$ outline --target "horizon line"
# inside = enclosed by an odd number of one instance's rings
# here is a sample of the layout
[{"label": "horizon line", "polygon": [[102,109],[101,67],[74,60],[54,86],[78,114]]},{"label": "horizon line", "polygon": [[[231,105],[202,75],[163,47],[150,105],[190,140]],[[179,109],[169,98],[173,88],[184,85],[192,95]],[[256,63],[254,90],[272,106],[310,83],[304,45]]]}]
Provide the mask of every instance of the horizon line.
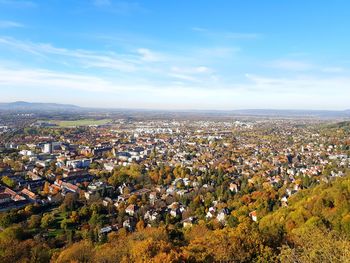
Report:
[{"label": "horizon line", "polygon": [[248,108],[226,109],[201,109],[195,108],[191,109],[187,108],[172,109],[160,108],[140,108],[134,107],[127,108],[123,107],[119,108],[114,107],[84,106],[78,104],[74,104],[62,102],[47,102],[29,101],[18,100],[14,101],[0,101],[0,104],[26,103],[33,104],[55,104],[64,106],[64,105],[68,106],[72,106],[84,109],[112,110],[129,110],[152,111],[170,111],[174,112],[179,111],[200,111],[204,112],[207,111],[218,112],[241,111],[298,111],[321,112],[343,112],[350,111],[350,107],[346,109],[308,109],[298,108],[294,109],[288,108]]}]

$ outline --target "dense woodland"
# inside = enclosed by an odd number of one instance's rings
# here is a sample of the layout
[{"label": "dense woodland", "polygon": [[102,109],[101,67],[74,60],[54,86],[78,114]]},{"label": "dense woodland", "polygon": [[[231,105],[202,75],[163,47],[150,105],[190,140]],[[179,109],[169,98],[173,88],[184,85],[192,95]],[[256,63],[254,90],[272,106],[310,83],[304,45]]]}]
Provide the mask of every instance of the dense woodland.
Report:
[{"label": "dense woodland", "polygon": [[[39,235],[40,231],[53,226],[55,219],[52,214],[47,213],[42,216],[35,209],[44,209],[30,205],[24,209],[3,214],[0,220],[3,230],[0,235],[0,262],[82,262],[224,262],[228,261],[243,262],[350,262],[350,177],[348,176],[301,191],[290,199],[289,206],[275,209],[267,208],[277,194],[273,189],[257,190],[230,198],[228,205],[235,208],[231,214],[228,226],[223,226],[202,221],[190,228],[181,228],[171,222],[157,227],[146,227],[141,219],[137,224],[137,231],[129,233],[122,229],[116,233],[112,233],[101,240],[94,231],[93,227],[103,221],[109,212],[96,203],[82,205],[68,194],[60,208],[71,216],[59,226],[64,230],[66,224],[85,223],[85,229],[76,233],[72,230],[63,231],[60,236],[52,238]],[[248,204],[266,213],[256,223],[247,216]],[[198,201],[194,198],[192,206]]]}]

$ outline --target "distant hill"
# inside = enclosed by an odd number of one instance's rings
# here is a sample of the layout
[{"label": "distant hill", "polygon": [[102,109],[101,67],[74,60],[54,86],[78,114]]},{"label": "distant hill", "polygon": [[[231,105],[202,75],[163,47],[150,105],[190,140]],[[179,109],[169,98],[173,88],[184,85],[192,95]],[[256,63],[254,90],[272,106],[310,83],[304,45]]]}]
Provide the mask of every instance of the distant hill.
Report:
[{"label": "distant hill", "polygon": [[350,130],[350,121],[342,121],[344,122],[340,122],[333,124],[331,124],[325,127],[329,128],[338,129]]},{"label": "distant hill", "polygon": [[237,110],[231,111],[236,114],[242,115],[267,116],[287,116],[292,117],[294,116],[303,117],[350,117],[350,110],[341,111],[321,110],[285,110],[265,109],[249,109],[245,110]]},{"label": "distant hill", "polygon": [[26,112],[30,111],[35,112],[64,112],[68,113],[73,112],[99,112],[117,114],[126,114],[129,116],[143,116],[147,115],[149,117],[182,117],[201,118],[199,117],[208,118],[206,117],[217,118],[238,116],[273,117],[306,117],[329,118],[350,118],[350,109],[342,111],[318,110],[288,110],[266,109],[253,109],[231,110],[159,110],[143,109],[121,108],[93,108],[81,107],[70,104],[48,103],[39,103],[20,101],[5,103],[0,103],[0,111]]},{"label": "distant hill", "polygon": [[15,101],[17,102],[5,103],[0,103],[0,110],[11,111],[62,111],[66,111],[79,110],[80,108],[79,106],[68,104],[47,103],[36,103],[20,101]]}]

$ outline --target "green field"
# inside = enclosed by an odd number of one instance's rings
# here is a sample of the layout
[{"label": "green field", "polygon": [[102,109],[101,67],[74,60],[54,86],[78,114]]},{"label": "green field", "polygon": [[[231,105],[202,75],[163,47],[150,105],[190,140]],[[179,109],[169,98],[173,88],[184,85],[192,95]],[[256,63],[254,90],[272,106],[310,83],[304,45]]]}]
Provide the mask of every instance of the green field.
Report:
[{"label": "green field", "polygon": [[99,125],[103,125],[107,124],[113,120],[109,119],[102,119],[98,120],[92,119],[82,119],[80,120],[76,120],[68,121],[64,120],[60,121],[61,120],[50,121],[50,123],[53,123],[63,128],[66,127],[73,127],[82,126]]}]

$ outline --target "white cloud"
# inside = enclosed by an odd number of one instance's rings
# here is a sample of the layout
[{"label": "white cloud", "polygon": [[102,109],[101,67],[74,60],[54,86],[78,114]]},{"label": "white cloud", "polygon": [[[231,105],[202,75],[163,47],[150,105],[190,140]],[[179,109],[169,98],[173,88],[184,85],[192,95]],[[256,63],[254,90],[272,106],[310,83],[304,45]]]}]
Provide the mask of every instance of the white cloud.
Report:
[{"label": "white cloud", "polygon": [[[104,78],[92,75],[68,73],[35,68],[14,67],[0,67],[0,88],[10,98],[20,90],[27,89],[39,101],[53,91],[59,92],[62,96],[55,98],[57,102],[74,101],[75,98],[77,104],[82,103],[86,98],[92,102],[91,106],[97,105],[106,107],[114,105],[129,108],[160,108],[223,109],[246,108],[294,108],[298,107],[307,109],[318,108],[334,108],[345,109],[350,95],[348,87],[350,77],[329,77],[305,76],[290,78],[282,78],[254,75],[247,75],[248,82],[234,82],[229,85],[222,83],[214,84],[199,82],[192,76],[173,73],[171,77],[181,80],[179,81],[160,83],[138,80],[126,81],[115,78]],[[45,90],[43,94],[37,93],[36,89]],[[78,90],[83,92],[73,92]]]},{"label": "white cloud", "polygon": [[331,73],[341,73],[345,71],[345,69],[341,67],[324,67],[326,68],[322,68],[323,73],[324,72]]},{"label": "white cloud", "polygon": [[350,77],[337,77],[333,76],[329,77],[323,76],[311,75],[288,77],[269,77],[256,75],[246,74],[246,78],[251,82],[246,85],[246,88],[258,92],[267,92],[277,94],[281,93],[288,94],[304,94],[325,95],[332,95],[329,97],[325,96],[325,98],[329,98],[336,93],[337,93],[343,96],[350,93],[349,86],[350,81]]},{"label": "white cloud", "polygon": [[279,69],[295,71],[303,71],[310,70],[314,68],[314,65],[311,64],[307,62],[294,60],[276,60],[271,62],[270,63],[269,61],[268,66]]},{"label": "white cloud", "polygon": [[[276,73],[282,74],[269,65],[270,71],[264,75],[254,74],[244,77],[236,71],[230,72],[230,64],[233,60],[233,56],[237,50],[233,47],[218,47],[192,48],[179,52],[167,53],[144,48],[134,49],[121,53],[61,48],[50,44],[16,40],[12,38],[0,37],[0,45],[6,55],[10,49],[17,56],[1,56],[0,66],[0,89],[12,94],[21,94],[20,90],[27,89],[36,94],[37,88],[57,91],[64,90],[69,97],[79,97],[82,102],[87,95],[92,102],[102,100],[99,94],[105,94],[104,99],[113,99],[129,107],[147,105],[152,108],[168,106],[174,107],[188,105],[192,108],[230,109],[239,107],[246,108],[267,106],[265,107],[295,108],[299,107],[308,108],[316,107],[319,103],[323,103],[324,107],[344,107],[348,102],[344,100],[350,96],[350,90],[348,86],[350,79],[346,74],[321,74],[327,67],[294,60],[278,60],[275,65],[291,71],[284,77],[276,77]],[[67,98],[64,93],[58,100]],[[11,57],[21,57],[18,62]],[[65,62],[68,66],[56,65]],[[327,68],[333,71],[340,71],[334,68]],[[73,90],[86,91],[80,93]],[[9,64],[8,57],[12,58]]]},{"label": "white cloud", "polygon": [[6,38],[2,37],[4,38],[0,38],[0,44],[8,46],[17,50],[21,50],[23,51],[37,56],[46,58],[48,60],[52,60],[56,62],[58,55],[58,59],[65,57],[72,59],[68,62],[73,64],[77,63],[83,67],[91,67],[100,68],[111,69],[129,72],[136,70],[136,65],[137,57],[130,55],[119,55],[114,53],[108,52],[110,53],[95,52],[83,50],[71,50],[63,48],[59,48],[55,47],[50,44],[42,43],[22,42],[12,38]]},{"label": "white cloud", "polygon": [[234,39],[238,40],[239,39],[257,39],[261,37],[261,34],[255,33],[235,32],[225,31],[213,30],[201,27],[192,27],[191,30],[200,34],[207,37],[213,38],[217,38],[222,39],[220,38],[230,39]]},{"label": "white cloud", "polygon": [[131,13],[138,12],[145,12],[146,10],[137,2],[130,1],[110,0],[93,0],[93,5],[100,9],[104,11],[109,12],[116,14],[127,15]]},{"label": "white cloud", "polygon": [[24,25],[20,23],[14,21],[4,20],[0,20],[0,28],[17,28],[24,27]]},{"label": "white cloud", "polygon": [[200,81],[196,78],[192,76],[184,74],[176,73],[170,73],[169,76],[172,77],[182,80],[184,80],[194,82],[198,82]]},{"label": "white cloud", "polygon": [[152,62],[160,61],[162,59],[160,55],[155,53],[148,49],[144,48],[139,48],[138,50],[137,48],[137,53],[141,55],[141,59],[145,61]]},{"label": "white cloud", "polygon": [[203,57],[211,59],[218,59],[227,58],[232,56],[239,52],[241,49],[238,47],[218,47],[212,46],[214,47],[209,47],[199,48],[193,52],[200,58]]},{"label": "white cloud", "polygon": [[13,88],[20,87],[25,87],[29,89],[34,89],[33,91],[34,93],[36,88],[44,88],[48,89],[53,88],[66,89],[73,90],[75,89],[87,91],[110,91],[114,88],[111,83],[97,77],[73,74],[65,73],[61,73],[52,71],[40,69],[32,69],[20,68],[16,69],[0,68],[0,87],[9,87]]},{"label": "white cloud", "polygon": [[[171,81],[175,78],[185,80],[192,82],[195,81],[202,82],[215,81],[216,77],[212,76],[214,72],[212,68],[202,64],[229,58],[236,52],[235,48],[224,47],[202,48],[191,49],[185,50],[179,55],[172,53],[165,53],[155,52],[146,48],[140,48],[121,53],[117,53],[110,51],[100,52],[78,49],[71,49],[56,47],[48,43],[35,43],[28,41],[22,41],[8,37],[0,37],[0,45],[9,49],[15,54],[24,58],[21,61],[29,62],[33,60],[38,61],[44,67],[56,65],[61,68],[65,68],[71,71],[85,71],[92,68],[100,70],[96,74],[101,75],[118,73],[120,77],[124,78],[135,79],[145,78],[151,81],[163,78],[163,82]],[[23,55],[29,56],[25,60]],[[122,73],[132,73],[128,75]]]},{"label": "white cloud", "polygon": [[261,35],[256,33],[241,33],[229,32],[225,32],[227,33],[223,33],[223,35],[225,38],[232,39],[256,39],[261,37]]},{"label": "white cloud", "polygon": [[[26,88],[30,90],[32,94],[36,94],[39,99],[41,94],[35,92],[37,89],[46,90],[46,94],[50,94],[50,90],[57,90],[62,91],[62,97],[64,97],[65,91],[67,96],[72,97],[78,96],[83,98],[85,93],[77,93],[72,90],[86,91],[89,94],[100,94],[95,98],[97,104],[99,100],[99,96],[105,96],[102,94],[108,94],[113,97],[118,98],[122,101],[123,95],[130,98],[130,94],[134,94],[131,96],[132,104],[128,107],[134,107],[136,102],[140,99],[146,101],[152,97],[167,101],[170,97],[175,98],[185,98],[189,99],[194,97],[205,98],[213,96],[215,91],[209,89],[199,92],[200,86],[173,84],[164,85],[137,81],[130,82],[124,82],[117,79],[105,79],[95,76],[52,71],[43,69],[15,67],[11,68],[0,67],[0,89],[13,90]],[[63,98],[57,98],[60,100]]]},{"label": "white cloud", "polygon": [[173,66],[175,67],[171,67],[171,71],[177,73],[194,74],[210,73],[214,71],[205,66],[189,67],[179,67]]},{"label": "white cloud", "polygon": [[200,66],[195,68],[196,72],[201,73],[208,73],[212,71],[207,67],[203,66]]},{"label": "white cloud", "polygon": [[217,79],[212,75],[213,71],[213,70],[205,66],[189,67],[179,67],[173,66],[175,67],[171,67],[169,75],[171,77],[182,80],[186,80],[191,82],[204,83],[212,83],[216,81]]}]

